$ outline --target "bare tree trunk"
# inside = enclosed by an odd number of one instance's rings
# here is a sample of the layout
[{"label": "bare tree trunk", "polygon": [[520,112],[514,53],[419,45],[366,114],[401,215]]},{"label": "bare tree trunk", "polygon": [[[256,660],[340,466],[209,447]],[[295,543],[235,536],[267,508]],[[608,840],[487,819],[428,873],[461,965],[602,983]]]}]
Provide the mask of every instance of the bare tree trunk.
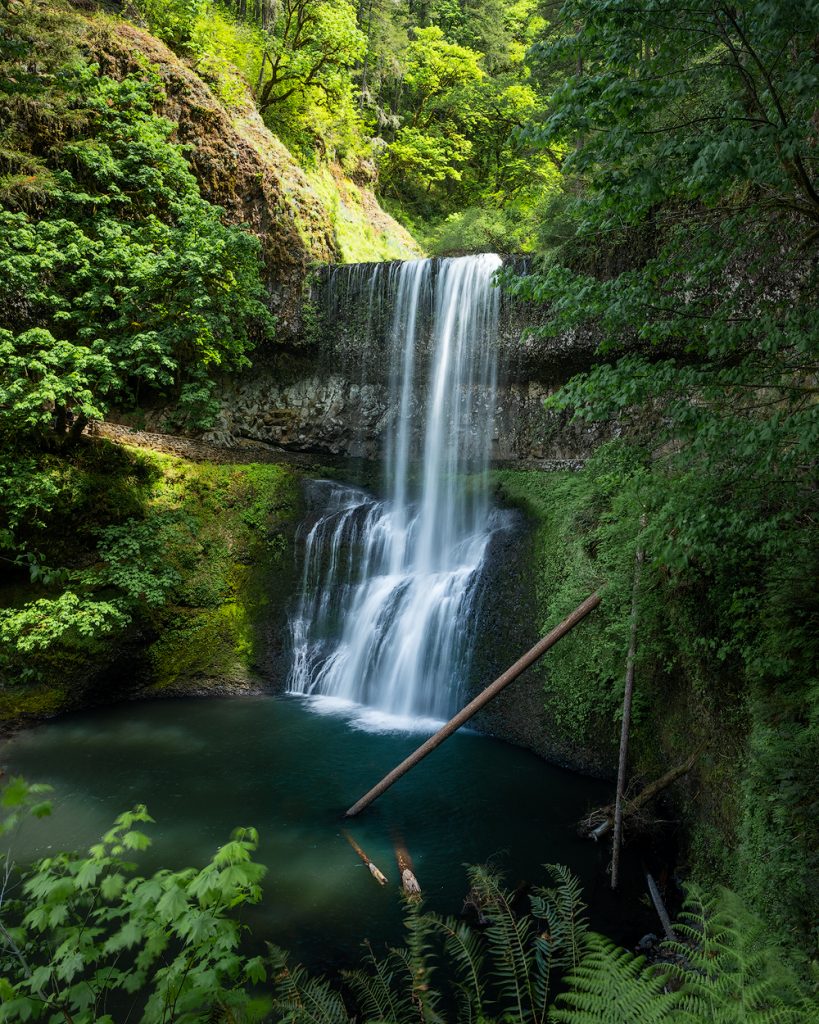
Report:
[{"label": "bare tree trunk", "polygon": [[[639,547],[637,551],[632,596],[630,635],[628,651],[621,728],[618,773],[615,806],[614,831],[611,866],[611,889],[617,889],[619,877],[619,867],[623,822],[623,804],[626,781],[627,755],[634,682],[634,664],[636,648],[638,591],[644,555],[643,548]],[[641,517],[641,528],[645,526],[645,519]]]},{"label": "bare tree trunk", "polygon": [[601,594],[595,593],[588,598],[534,647],[469,703],[444,726],[420,746],[345,812],[347,817],[354,817],[381,795],[400,778],[436,748],[535,662],[600,604]]},{"label": "bare tree trunk", "polygon": [[653,877],[650,873],[646,872],[646,878],[651,898],[660,919],[666,939],[670,941],[676,941],[676,935],[673,929],[670,918],[655,881]]}]

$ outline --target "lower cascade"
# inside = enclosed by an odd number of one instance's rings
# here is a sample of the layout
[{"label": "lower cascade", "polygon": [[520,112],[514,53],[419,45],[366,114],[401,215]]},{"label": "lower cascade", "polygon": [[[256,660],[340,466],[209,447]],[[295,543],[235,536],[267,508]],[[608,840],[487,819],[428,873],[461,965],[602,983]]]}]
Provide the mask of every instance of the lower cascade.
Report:
[{"label": "lower cascade", "polygon": [[421,260],[373,268],[372,296],[384,294],[375,275],[387,273],[392,422],[384,455],[386,496],[382,501],[357,488],[320,481],[321,514],[304,536],[304,568],[300,600],[290,622],[294,657],[287,688],[297,694],[319,695],[405,719],[442,719],[455,709],[469,666],[482,570],[490,536],[500,523],[489,503],[487,470],[492,440],[497,372],[494,341],[498,311],[498,290],[492,280],[502,261],[492,254],[438,260]]}]

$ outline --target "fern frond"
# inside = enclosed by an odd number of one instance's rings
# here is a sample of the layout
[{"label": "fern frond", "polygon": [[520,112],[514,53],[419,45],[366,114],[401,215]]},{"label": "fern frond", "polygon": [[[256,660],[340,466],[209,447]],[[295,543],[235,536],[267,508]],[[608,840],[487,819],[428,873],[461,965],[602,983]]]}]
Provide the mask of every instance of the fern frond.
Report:
[{"label": "fern frond", "polygon": [[585,913],[587,906],[583,900],[580,882],[564,865],[544,865],[558,884],[551,887],[536,887],[530,899],[533,916],[546,925],[541,934],[544,943],[548,946],[551,963],[557,967],[573,967],[579,963],[584,951],[585,938],[588,931],[588,923]]},{"label": "fern frond", "polygon": [[442,1019],[438,1011],[441,996],[432,985],[432,937],[435,932],[435,923],[431,915],[422,912],[422,906],[418,901],[404,898],[405,914],[404,923],[407,934],[407,946],[405,950],[393,950],[394,955],[404,963],[408,976],[411,1002],[417,1006],[421,1020],[428,1024],[438,1024]]},{"label": "fern frond", "polygon": [[567,975],[568,990],[559,996],[550,1020],[558,1024],[657,1024],[676,1024],[675,1009],[664,991],[662,978],[651,975],[645,968],[645,961],[620,948],[601,936],[591,933],[587,937],[585,954],[578,965]]},{"label": "fern frond", "polygon": [[784,964],[784,959],[770,941],[763,923],[744,908],[735,895],[727,890],[715,897],[704,898],[696,889],[690,888],[676,929],[682,941],[663,944],[666,952],[676,958],[674,962],[651,969],[655,976],[674,980],[676,990],[670,998],[677,1009],[680,1024],[698,1024],[702,1021],[718,1024],[800,1024],[819,1019],[819,1007],[802,992],[796,979]]},{"label": "fern frond", "polygon": [[279,1020],[284,1024],[352,1024],[340,994],[332,989],[328,981],[310,977],[306,969],[299,965],[291,967],[284,952],[274,947],[269,947],[275,988],[273,1007],[280,1015]]},{"label": "fern frond", "polygon": [[468,926],[452,917],[444,919],[432,916],[435,929],[444,937],[444,947],[449,960],[457,974],[456,986],[459,997],[459,1020],[464,1024],[471,1024],[475,1020],[480,1020],[484,1018],[485,983],[483,979],[484,961],[480,937]]},{"label": "fern frond", "polygon": [[535,1003],[533,980],[534,956],[532,939],[534,928],[531,918],[517,919],[511,908],[511,896],[501,886],[497,874],[483,867],[472,867],[470,871],[470,881],[479,898],[489,922],[485,934],[491,955],[492,971],[500,996],[504,1001],[502,1012],[516,1021],[527,1021],[533,1016]]},{"label": "fern frond", "polygon": [[586,905],[582,898],[582,890],[579,880],[564,865],[544,865],[557,885],[550,887],[536,887],[530,897],[531,913],[538,923],[538,934],[535,940],[535,959],[533,981],[536,1018],[540,1021],[545,1019],[550,996],[551,981],[554,971],[575,967],[579,964],[584,951],[588,926],[585,914]]},{"label": "fern frond", "polygon": [[342,975],[351,987],[365,1019],[369,1020],[394,1022],[398,1024],[408,1023],[415,1020],[412,1003],[397,987],[394,980],[393,958],[391,954],[381,961],[369,950],[365,961],[369,969],[342,972]]}]

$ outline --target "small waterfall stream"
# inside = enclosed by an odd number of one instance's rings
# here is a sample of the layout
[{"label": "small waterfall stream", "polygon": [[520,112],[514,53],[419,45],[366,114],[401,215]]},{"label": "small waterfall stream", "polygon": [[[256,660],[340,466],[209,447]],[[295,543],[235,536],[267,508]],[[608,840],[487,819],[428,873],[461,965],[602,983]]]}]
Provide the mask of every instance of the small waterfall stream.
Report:
[{"label": "small waterfall stream", "polygon": [[[392,419],[385,448],[386,497],[381,501],[359,489],[322,481],[322,513],[304,538],[304,570],[300,601],[290,621],[294,656],[287,688],[292,692],[333,698],[399,719],[443,719],[456,707],[468,668],[481,570],[490,536],[497,523],[488,499],[487,472],[492,436],[497,372],[494,341],[498,312],[498,290],[492,282],[501,258],[486,254],[441,260],[418,260],[390,266],[387,287]],[[367,323],[381,321],[383,267],[373,266]],[[427,358],[418,357],[427,342]]]}]

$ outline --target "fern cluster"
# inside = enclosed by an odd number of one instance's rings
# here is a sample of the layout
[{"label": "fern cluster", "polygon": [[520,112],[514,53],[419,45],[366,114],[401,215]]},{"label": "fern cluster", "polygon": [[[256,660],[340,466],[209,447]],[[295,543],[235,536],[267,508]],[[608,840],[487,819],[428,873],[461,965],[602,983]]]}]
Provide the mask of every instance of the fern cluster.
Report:
[{"label": "fern cluster", "polygon": [[[457,1024],[490,1024],[495,1021],[519,1024],[814,1024],[819,1021],[819,1007],[782,963],[761,925],[730,892],[709,900],[692,892],[676,925],[677,941],[664,944],[661,962],[652,964],[589,930],[580,885],[565,866],[550,865],[555,885],[533,890],[528,914],[518,915],[513,908],[513,897],[496,873],[484,867],[470,867],[471,901],[479,910],[484,927],[478,931],[464,921],[424,912],[417,903],[406,902],[407,946],[391,950],[381,959],[369,948],[362,968],[344,973],[347,1000],[326,981],[310,978],[302,968],[289,968],[281,951],[274,951],[278,989],[276,1008],[284,1024],[441,1024],[450,1018],[448,1007],[457,1006]],[[446,966],[439,976],[451,978],[452,989],[438,990],[431,979],[442,956]]]},{"label": "fern cluster", "polygon": [[[497,1020],[547,1024],[554,972],[581,965],[588,947],[589,937],[579,883],[564,866],[554,865],[548,867],[555,880],[555,888],[536,888],[530,898],[530,914],[518,915],[513,908],[513,895],[503,885],[499,875],[486,867],[469,867],[472,900],[486,926],[478,931],[462,920],[424,912],[417,902],[406,901],[406,946],[392,949],[381,959],[369,948],[362,968],[343,974],[355,1012],[348,1013],[340,995],[325,982],[311,978],[300,968],[289,968],[281,951],[274,951],[278,984],[276,1007],[286,1024],[342,1024],[346,1021],[389,1022],[393,1024],[442,1024],[447,1019],[445,1007],[456,1005],[458,1024],[475,1024]],[[433,983],[433,976],[442,956],[447,968],[439,973],[452,979],[452,988],[441,992]]]},{"label": "fern cluster", "polygon": [[745,909],[734,894],[725,891],[718,897],[706,898],[692,891],[676,924],[677,941],[664,943],[662,962],[652,965],[597,935],[588,935],[585,956],[567,977],[568,990],[560,996],[550,1018],[556,1024],[763,1024],[808,1024],[819,1020],[819,1006],[801,991],[795,977],[781,962],[761,922]]},{"label": "fern cluster", "polygon": [[[674,941],[663,944],[658,962],[648,963],[589,930],[580,883],[565,866],[547,865],[553,884],[532,889],[527,913],[518,912],[519,894],[508,891],[496,870],[478,866],[469,868],[469,903],[477,913],[478,929],[461,919],[425,912],[420,902],[405,896],[405,944],[379,956],[370,946],[361,967],[343,973],[344,989],[289,963],[287,954],[271,945],[267,956],[244,956],[241,946],[243,927],[231,911],[259,900],[264,867],[252,859],[259,840],[254,829],[238,829],[204,869],[162,870],[145,879],[123,857],[151,844],[139,825],[152,820],[143,805],[121,815],[87,857],[61,852],[35,863],[13,885],[14,865],[0,854],[0,1024],[22,1024],[48,1020],[50,1024],[114,1024],[106,1008],[110,998],[139,1009],[141,1024],[259,1024],[262,1020],[287,1024],[629,1024],[819,1024],[819,1006],[786,966],[764,927],[731,892],[709,899],[692,889],[676,924]],[[50,811],[42,789],[17,778],[0,792],[0,837],[18,826],[29,813],[39,818]]]}]

